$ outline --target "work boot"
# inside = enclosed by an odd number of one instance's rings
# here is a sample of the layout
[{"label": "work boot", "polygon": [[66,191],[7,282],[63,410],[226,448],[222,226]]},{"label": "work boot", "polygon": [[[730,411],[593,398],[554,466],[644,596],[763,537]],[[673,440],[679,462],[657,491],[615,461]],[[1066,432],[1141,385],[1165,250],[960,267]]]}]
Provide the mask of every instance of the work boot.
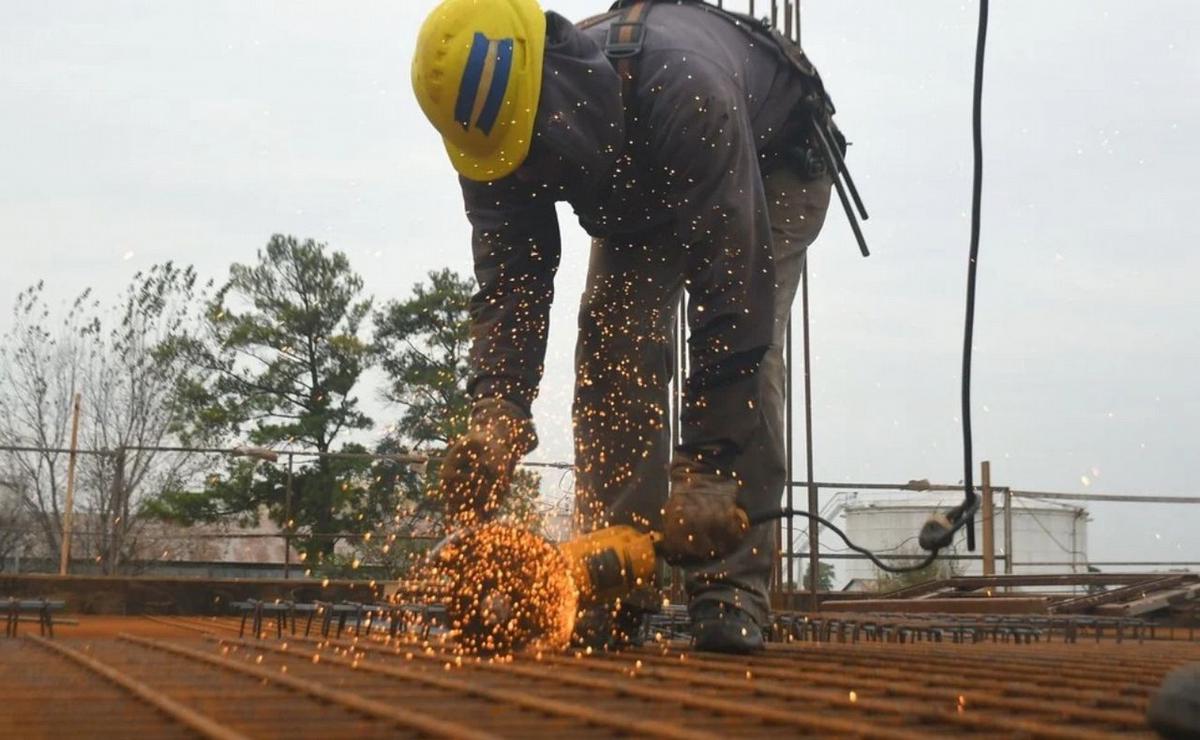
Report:
[{"label": "work boot", "polygon": [[692,624],[693,646],[698,651],[734,654],[747,654],[762,650],[764,642],[762,629],[747,611],[724,602],[713,600],[703,600],[690,609]]},{"label": "work boot", "polygon": [[616,652],[641,646],[645,640],[643,628],[648,612],[642,609],[623,605],[615,608],[610,605],[589,608],[583,611],[577,619],[572,639],[572,645],[578,648],[590,648],[595,652]]},{"label": "work boot", "polygon": [[1200,663],[1182,667],[1168,674],[1159,690],[1153,697],[1147,711],[1147,718],[1151,726],[1161,735],[1172,740],[1200,740]]}]

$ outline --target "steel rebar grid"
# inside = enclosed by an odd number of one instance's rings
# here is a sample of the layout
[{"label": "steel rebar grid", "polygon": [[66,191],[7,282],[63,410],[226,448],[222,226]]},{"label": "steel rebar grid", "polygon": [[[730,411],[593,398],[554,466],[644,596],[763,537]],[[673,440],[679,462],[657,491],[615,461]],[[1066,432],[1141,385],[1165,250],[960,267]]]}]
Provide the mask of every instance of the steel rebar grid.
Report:
[{"label": "steel rebar grid", "polygon": [[[825,688],[813,689],[796,685],[794,671],[771,667],[747,669],[745,660],[728,661],[697,659],[688,663],[666,656],[653,654],[635,658],[635,668],[630,670],[628,659],[610,658],[582,661],[559,655],[543,656],[540,661],[562,668],[581,668],[588,673],[657,678],[665,682],[682,683],[693,689],[710,689],[742,692],[753,677],[782,679],[784,685],[756,684],[752,693],[765,697],[814,706],[855,708],[895,715],[905,722],[914,719],[937,721],[948,719],[940,711],[886,699],[876,699],[840,692],[832,693]],[[988,717],[963,713],[952,716],[951,722],[965,729],[996,728],[1016,733],[1048,735],[1044,729],[1031,722],[999,716]],[[896,692],[893,683],[858,679],[851,681],[835,673],[831,676],[847,689],[875,688],[907,698],[933,699],[949,704],[957,704],[961,695],[957,689],[935,691],[912,690]],[[986,697],[974,703],[1006,710],[1041,710],[1043,705],[1033,701],[1003,700],[991,701]],[[793,720],[805,727],[816,725],[831,732],[854,731],[858,728],[821,716]],[[1135,724],[1141,723],[1141,713],[1113,711],[1102,716],[1105,720]],[[397,655],[397,650],[343,641],[338,644],[355,651]],[[482,666],[530,677],[538,676],[537,669],[521,668],[507,664]],[[596,687],[594,680],[556,673],[554,679],[586,687]],[[1100,716],[1095,712],[1081,711],[1067,714],[1074,719],[1090,720]],[[1058,737],[1091,737],[1088,733],[1060,730],[1052,734]],[[420,655],[417,659],[443,661],[444,657],[436,655]],[[740,713],[758,714],[760,710],[750,707]],[[709,699],[704,706],[714,706]]]},{"label": "steel rebar grid", "polygon": [[[611,655],[529,654],[507,661],[460,659],[439,641],[409,642],[387,638],[239,640],[236,619],[171,618],[158,620],[204,638],[96,640],[89,655],[246,735],[330,736],[361,730],[366,736],[396,733],[398,724],[379,714],[380,706],[503,736],[527,736],[538,732],[590,737],[641,735],[671,737],[683,734],[906,737],[962,734],[1084,738],[1146,733],[1142,712],[1155,685],[1176,665],[1200,658],[1200,646],[1185,643],[1095,644],[801,643],[776,646],[761,656],[739,658],[681,652],[675,644]],[[319,687],[336,690],[327,705]],[[145,710],[131,698],[130,713]]]}]

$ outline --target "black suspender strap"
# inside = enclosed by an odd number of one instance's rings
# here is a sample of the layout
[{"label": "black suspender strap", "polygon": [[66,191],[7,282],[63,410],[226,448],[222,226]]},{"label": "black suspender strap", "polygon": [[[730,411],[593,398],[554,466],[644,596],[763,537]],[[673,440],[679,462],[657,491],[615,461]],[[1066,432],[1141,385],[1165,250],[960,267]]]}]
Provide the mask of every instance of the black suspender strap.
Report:
[{"label": "black suspender strap", "polygon": [[622,102],[625,110],[628,136],[630,132],[629,123],[635,118],[634,91],[634,83],[636,71],[636,58],[640,55],[644,45],[646,34],[645,20],[649,13],[652,0],[638,0],[630,3],[618,2],[613,9],[619,13],[608,29],[604,50],[605,55],[612,61],[621,80]]},{"label": "black suspender strap", "polygon": [[609,26],[605,47],[606,55],[614,59],[619,59],[636,57],[642,50],[645,38],[645,27],[644,20],[648,12],[649,0],[638,0],[619,9],[620,16]]}]

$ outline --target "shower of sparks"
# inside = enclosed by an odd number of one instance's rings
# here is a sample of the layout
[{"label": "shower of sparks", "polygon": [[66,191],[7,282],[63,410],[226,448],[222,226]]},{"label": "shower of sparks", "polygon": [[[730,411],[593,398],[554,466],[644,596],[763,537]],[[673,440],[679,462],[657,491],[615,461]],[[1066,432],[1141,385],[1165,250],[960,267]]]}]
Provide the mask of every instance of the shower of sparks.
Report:
[{"label": "shower of sparks", "polygon": [[537,535],[495,522],[466,530],[440,550],[433,565],[434,578],[445,586],[452,628],[457,634],[458,649],[464,654],[507,655],[528,646],[558,651],[566,646],[572,634],[578,602],[578,592],[565,561],[557,549]]}]

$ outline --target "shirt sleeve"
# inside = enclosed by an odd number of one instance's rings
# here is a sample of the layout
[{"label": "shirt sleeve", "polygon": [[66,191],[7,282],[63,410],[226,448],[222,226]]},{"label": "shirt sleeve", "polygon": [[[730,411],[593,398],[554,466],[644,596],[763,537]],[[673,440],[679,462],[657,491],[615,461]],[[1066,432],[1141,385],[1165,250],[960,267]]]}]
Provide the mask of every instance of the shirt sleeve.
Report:
[{"label": "shirt sleeve", "polygon": [[554,276],[558,267],[561,248],[559,227],[553,199],[511,177],[491,183],[479,183],[460,178],[467,216],[473,228],[472,243],[477,290],[470,303],[472,347],[470,353],[471,374],[468,390],[474,398],[499,397],[512,401],[528,411],[537,393],[544,367]]}]

